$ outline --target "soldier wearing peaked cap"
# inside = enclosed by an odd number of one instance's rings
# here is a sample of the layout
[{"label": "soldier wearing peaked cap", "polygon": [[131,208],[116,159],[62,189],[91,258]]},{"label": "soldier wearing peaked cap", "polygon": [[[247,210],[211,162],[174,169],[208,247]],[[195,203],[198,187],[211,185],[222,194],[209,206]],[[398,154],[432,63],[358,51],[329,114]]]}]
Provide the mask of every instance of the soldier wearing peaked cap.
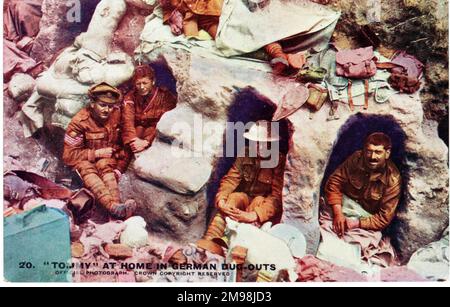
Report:
[{"label": "soldier wearing peaked cap", "polygon": [[101,83],[91,88],[88,93],[91,100],[90,105],[82,110],[74,116],[66,131],[63,156],[63,160],[66,164],[79,172],[86,187],[91,190],[99,204],[114,217],[120,219],[126,219],[132,215],[136,206],[135,202],[131,199],[122,204],[118,183],[120,176],[126,169],[130,159],[121,142],[121,117],[120,104],[123,96],[119,90],[105,83]]}]

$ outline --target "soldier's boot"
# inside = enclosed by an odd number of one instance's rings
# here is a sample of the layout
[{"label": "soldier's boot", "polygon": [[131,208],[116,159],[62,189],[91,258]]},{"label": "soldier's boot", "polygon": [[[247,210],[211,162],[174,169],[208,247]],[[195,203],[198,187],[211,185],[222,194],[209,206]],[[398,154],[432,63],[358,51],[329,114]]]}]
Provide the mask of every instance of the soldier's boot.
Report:
[{"label": "soldier's boot", "polygon": [[113,198],[111,195],[109,190],[100,177],[96,174],[90,174],[83,176],[84,185],[92,192],[97,202],[105,209],[109,211],[113,203]]},{"label": "soldier's boot", "polygon": [[110,192],[112,199],[112,204],[109,211],[112,216],[117,219],[127,219],[133,215],[135,211],[137,206],[135,201],[130,199],[124,202],[125,203],[121,202],[119,186],[116,177],[114,173],[107,173],[103,175],[103,181],[108,188]]},{"label": "soldier's boot", "polygon": [[224,255],[223,250],[224,244],[222,240],[226,227],[226,223],[225,219],[221,213],[217,213],[210,224],[205,234],[202,239],[197,242],[197,247],[204,249],[212,253],[217,254],[222,256]]},{"label": "soldier's boot", "polygon": [[117,219],[124,220],[128,219],[129,218],[134,215],[135,211],[136,211],[137,205],[135,201],[131,199],[128,200],[124,202],[126,203],[117,203],[113,204],[110,210],[110,212],[111,216]]},{"label": "soldier's boot", "polygon": [[271,64],[273,68],[273,73],[277,75],[279,75],[283,73],[289,66],[288,58],[287,54],[283,52],[282,46],[278,43],[272,43],[268,45],[266,45],[265,50],[271,58],[272,59]]}]

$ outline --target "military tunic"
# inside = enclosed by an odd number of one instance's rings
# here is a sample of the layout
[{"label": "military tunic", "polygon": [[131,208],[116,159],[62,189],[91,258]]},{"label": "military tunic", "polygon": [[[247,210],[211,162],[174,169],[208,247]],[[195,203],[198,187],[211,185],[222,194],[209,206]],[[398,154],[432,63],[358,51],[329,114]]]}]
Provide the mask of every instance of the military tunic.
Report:
[{"label": "military tunic", "polygon": [[[130,160],[130,156],[123,148],[121,141],[121,131],[120,126],[121,112],[119,108],[114,109],[106,122],[102,123],[94,118],[93,114],[88,108],[84,108],[73,118],[67,129],[65,137],[63,157],[64,163],[78,171],[86,187],[91,190],[99,203],[105,208],[109,210],[115,205],[121,203],[120,194],[115,172],[117,170],[124,174]],[[109,148],[110,147],[116,150],[111,158],[96,158],[95,151],[99,149]]]},{"label": "military tunic", "polygon": [[187,36],[198,36],[198,31],[202,29],[206,30],[214,39],[217,33],[217,27],[219,23],[219,18],[221,14],[223,4],[223,0],[170,0],[170,7],[163,9],[164,16],[163,19],[164,23],[167,23],[175,10],[177,10],[183,15],[184,19],[183,25],[184,27],[184,34]]},{"label": "military tunic", "polygon": [[284,174],[286,159],[285,155],[280,155],[278,165],[274,168],[270,169],[266,168],[261,168],[261,160],[258,158],[242,157],[238,157],[230,170],[222,180],[215,199],[216,207],[221,200],[230,202],[231,196],[231,205],[239,207],[242,206],[247,208],[239,208],[248,211],[253,211],[257,213],[259,222],[262,224],[268,221],[277,222],[281,216],[282,210],[282,194]]},{"label": "military tunic", "polygon": [[367,169],[364,165],[363,151],[357,151],[344,162],[330,177],[327,182],[325,189],[326,198],[329,205],[333,206],[337,205],[342,206],[343,194],[354,200],[361,205],[363,209],[372,214],[371,217],[361,219],[360,224],[363,229],[379,231],[387,227],[391,222],[395,216],[395,212],[401,196],[401,176],[399,171],[393,162],[388,160],[384,169],[374,172]]},{"label": "military tunic", "polygon": [[175,108],[177,100],[175,96],[168,90],[163,88],[155,88],[146,98],[139,95],[134,91],[129,92],[125,97],[124,102],[122,118],[123,128],[123,142],[127,145],[131,143],[134,139],[139,138],[148,141],[151,145],[156,135],[156,127],[158,122],[165,113]]},{"label": "military tunic", "polygon": [[103,124],[96,120],[91,113],[88,108],[84,108],[73,118],[66,131],[63,159],[66,164],[77,169],[82,162],[86,162],[96,163],[95,150],[110,147],[114,148],[116,151],[113,158],[116,162],[118,171],[124,172],[128,166],[129,158],[121,145],[121,113],[119,109],[115,109],[107,122]]}]

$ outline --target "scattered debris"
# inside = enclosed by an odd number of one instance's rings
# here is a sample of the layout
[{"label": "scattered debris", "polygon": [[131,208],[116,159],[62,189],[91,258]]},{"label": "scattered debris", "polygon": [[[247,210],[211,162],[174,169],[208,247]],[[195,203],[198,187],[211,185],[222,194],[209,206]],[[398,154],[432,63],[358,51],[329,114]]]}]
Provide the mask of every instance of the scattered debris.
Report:
[{"label": "scattered debris", "polygon": [[107,254],[113,258],[124,259],[129,258],[133,256],[133,251],[129,246],[122,244],[105,244],[104,248]]}]

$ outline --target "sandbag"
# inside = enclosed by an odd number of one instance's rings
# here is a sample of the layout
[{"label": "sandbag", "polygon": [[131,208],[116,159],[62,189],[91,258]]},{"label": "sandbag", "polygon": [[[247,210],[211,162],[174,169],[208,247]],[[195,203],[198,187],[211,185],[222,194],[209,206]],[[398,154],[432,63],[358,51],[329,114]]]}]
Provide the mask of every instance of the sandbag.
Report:
[{"label": "sandbag", "polygon": [[60,114],[71,118],[74,116],[83,108],[89,103],[89,101],[86,96],[82,97],[74,97],[76,96],[69,98],[63,98],[57,99],[55,106],[55,112]]},{"label": "sandbag", "polygon": [[56,78],[57,75],[53,73],[53,66],[39,78],[37,80],[36,86],[37,94],[44,97],[56,100],[56,97],[70,97],[76,95],[86,95],[89,89],[89,85],[84,85],[73,79],[71,79],[67,76],[64,78]]},{"label": "sandbag", "polygon": [[87,31],[78,36],[73,46],[66,48],[57,58],[53,64],[36,82],[36,91],[23,107],[22,111],[22,122],[25,136],[28,137],[44,125],[44,112],[39,108],[42,96],[55,105],[55,111],[51,116],[51,124],[66,129],[72,117],[88,103],[87,92],[92,85],[106,82],[113,86],[117,86],[129,80],[134,72],[134,66],[132,58],[126,54],[121,52],[110,53],[109,49],[116,29],[126,10],[126,4],[124,0],[102,0],[97,7]]},{"label": "sandbag", "polygon": [[283,270],[288,270],[290,281],[293,282],[297,280],[297,275],[295,271],[296,267],[296,263],[289,248],[284,241],[252,225],[248,224],[239,223],[227,218],[227,232],[230,233],[229,254],[227,258],[230,259],[232,250],[237,246],[242,247],[247,249],[247,253],[246,262],[252,264],[274,264],[276,268],[274,275]]},{"label": "sandbag", "polygon": [[90,23],[87,31],[81,34],[75,39],[74,46],[81,48],[87,49],[95,53],[102,58],[106,58],[110,50],[109,51],[114,35],[114,33],[118,26],[121,19],[126,12],[126,2],[123,0],[102,0],[97,6]]},{"label": "sandbag", "polygon": [[8,89],[9,94],[14,100],[19,101],[24,101],[30,97],[36,85],[36,81],[29,75],[21,73],[18,73],[13,76],[9,84]]},{"label": "sandbag", "polygon": [[449,227],[444,232],[442,239],[432,243],[414,253],[407,265],[407,268],[414,271],[423,277],[433,281],[447,281],[449,276],[449,262],[450,258],[449,249]]}]

